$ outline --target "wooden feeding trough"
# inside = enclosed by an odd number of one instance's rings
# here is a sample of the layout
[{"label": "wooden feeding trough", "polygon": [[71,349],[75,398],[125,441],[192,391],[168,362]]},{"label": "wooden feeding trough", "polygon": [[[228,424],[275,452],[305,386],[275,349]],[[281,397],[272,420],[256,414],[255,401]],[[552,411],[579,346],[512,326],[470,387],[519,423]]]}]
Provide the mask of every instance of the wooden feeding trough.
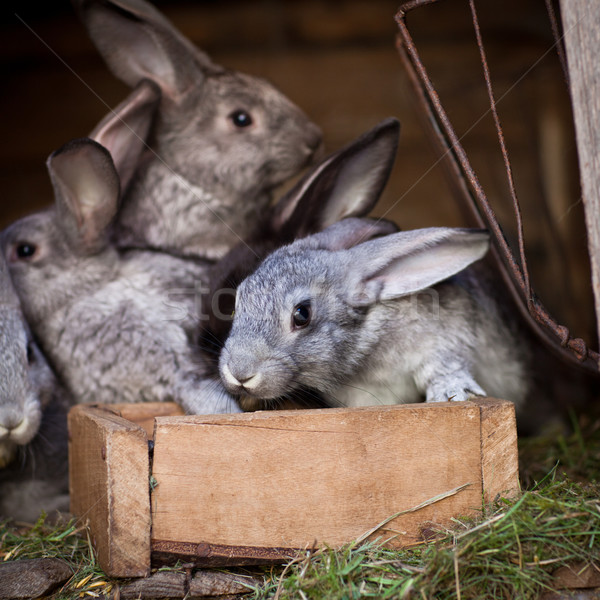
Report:
[{"label": "wooden feeding trough", "polygon": [[122,578],[148,575],[151,566],[178,559],[201,566],[256,564],[285,561],[299,550],[326,544],[333,547],[361,538],[379,538],[392,548],[420,541],[430,523],[448,524],[452,517],[480,511],[483,499],[517,491],[518,464],[514,407],[509,401],[483,399],[474,401],[359,408],[261,412],[230,415],[184,416],[174,403],[73,407],[69,416],[71,509],[81,520],[88,521],[100,564],[107,574]]}]

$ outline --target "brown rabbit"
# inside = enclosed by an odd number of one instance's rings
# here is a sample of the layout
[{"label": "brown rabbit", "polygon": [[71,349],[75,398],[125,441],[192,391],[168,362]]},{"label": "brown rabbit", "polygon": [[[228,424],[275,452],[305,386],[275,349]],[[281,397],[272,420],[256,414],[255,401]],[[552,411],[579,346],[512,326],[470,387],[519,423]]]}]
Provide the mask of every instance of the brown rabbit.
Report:
[{"label": "brown rabbit", "polygon": [[[190,42],[155,8],[142,0],[73,0],[89,34],[113,73],[131,87],[149,78],[160,88],[161,98],[148,149],[126,194],[116,228],[117,245],[132,247],[150,247],[185,255],[218,258],[253,230],[258,215],[268,206],[274,188],[305,167],[321,144],[321,132],[298,108],[266,81],[219,66]],[[99,140],[114,154],[113,148]]]}]

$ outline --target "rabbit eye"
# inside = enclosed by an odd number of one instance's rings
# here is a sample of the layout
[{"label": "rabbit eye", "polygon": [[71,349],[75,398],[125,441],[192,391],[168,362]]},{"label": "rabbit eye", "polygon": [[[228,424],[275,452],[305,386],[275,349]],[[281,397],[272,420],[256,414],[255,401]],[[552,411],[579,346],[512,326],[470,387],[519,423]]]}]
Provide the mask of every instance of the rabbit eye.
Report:
[{"label": "rabbit eye", "polygon": [[247,112],[243,110],[237,110],[228,115],[234,125],[239,128],[244,128],[252,125],[253,121],[251,115]]},{"label": "rabbit eye", "polygon": [[298,329],[306,327],[310,323],[311,319],[311,304],[309,300],[300,303],[295,306],[292,314],[293,328]]},{"label": "rabbit eye", "polygon": [[35,254],[37,250],[36,245],[30,243],[24,242],[18,244],[15,249],[15,253],[17,258],[22,259],[28,259],[32,258]]}]

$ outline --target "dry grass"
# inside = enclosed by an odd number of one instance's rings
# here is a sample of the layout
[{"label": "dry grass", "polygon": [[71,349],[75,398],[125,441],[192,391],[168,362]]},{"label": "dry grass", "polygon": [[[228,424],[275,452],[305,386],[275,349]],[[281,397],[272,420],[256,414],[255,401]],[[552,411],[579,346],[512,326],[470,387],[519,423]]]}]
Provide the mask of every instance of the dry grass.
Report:
[{"label": "dry grass", "polygon": [[552,572],[560,566],[576,563],[600,565],[600,523],[599,486],[595,484],[585,486],[565,480],[552,479],[535,490],[526,491],[516,500],[501,500],[479,519],[457,520],[453,530],[440,531],[438,540],[398,552],[382,549],[375,544],[351,545],[336,551],[329,549],[312,553],[288,566],[283,574],[269,573],[265,588],[254,597],[283,599],[300,598],[312,599],[381,598],[473,599],[538,598],[541,591],[552,589]]},{"label": "dry grass", "polygon": [[256,599],[275,598],[330,599],[373,598],[473,599],[538,598],[541,592],[552,589],[552,574],[558,567],[576,563],[600,566],[600,420],[572,416],[572,435],[555,432],[539,438],[520,440],[520,464],[523,493],[515,499],[500,499],[477,519],[456,520],[453,530],[438,531],[438,539],[404,551],[389,551],[372,544],[352,545],[336,550],[329,549],[309,554],[280,571],[273,570],[267,574],[265,587],[254,594]]},{"label": "dry grass", "polygon": [[89,598],[100,597],[110,594],[114,585],[102,572],[97,564],[86,528],[77,528],[73,520],[65,523],[47,524],[43,514],[35,525],[23,525],[0,522],[0,561],[36,558],[59,558],[71,565],[74,575],[50,597],[57,600],[72,600],[85,597]]}]

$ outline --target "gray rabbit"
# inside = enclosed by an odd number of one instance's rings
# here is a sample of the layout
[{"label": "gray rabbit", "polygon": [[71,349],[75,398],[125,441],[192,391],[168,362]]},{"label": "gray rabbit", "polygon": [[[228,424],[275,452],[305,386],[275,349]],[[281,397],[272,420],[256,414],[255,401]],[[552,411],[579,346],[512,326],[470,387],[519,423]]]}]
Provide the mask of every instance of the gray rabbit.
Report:
[{"label": "gray rabbit", "polygon": [[35,521],[43,509],[48,513],[68,510],[67,410],[70,404],[70,397],[57,380],[35,342],[23,316],[17,296],[10,280],[4,256],[0,251],[0,518],[9,517],[18,520]]},{"label": "gray rabbit", "polygon": [[266,401],[287,395],[300,386],[309,386],[342,407],[426,401],[465,400],[474,395],[492,395],[522,403],[527,391],[526,360],[515,333],[501,317],[500,311],[476,271],[478,266],[467,267],[484,256],[489,244],[488,234],[479,230],[432,228],[392,234],[356,245],[365,227],[364,221],[348,218],[315,235],[300,240],[273,253],[238,288],[232,329],[220,357],[220,374],[228,392]]},{"label": "gray rabbit", "polygon": [[29,443],[37,433],[41,420],[42,402],[48,400],[44,396],[44,391],[50,384],[52,375],[35,344],[21,311],[18,298],[12,286],[6,263],[0,252],[0,468],[4,467],[13,459],[17,446]]},{"label": "gray rabbit", "polygon": [[[49,360],[78,402],[154,401],[171,400],[179,401],[188,412],[226,412],[239,410],[227,394],[212,394],[209,401],[203,395],[203,362],[194,354],[182,315],[190,312],[187,298],[179,301],[169,295],[180,283],[198,280],[206,269],[206,264],[149,251],[133,250],[121,253],[110,242],[111,227],[119,205],[119,175],[109,152],[94,140],[84,138],[71,141],[50,156],[48,166],[55,194],[55,207],[17,221],[3,232],[1,239],[13,281],[20,297],[24,313]],[[142,136],[132,136],[129,142],[141,146]]]},{"label": "gray rabbit", "polygon": [[113,73],[131,87],[149,78],[161,89],[161,99],[147,151],[129,187],[124,192],[124,203],[114,231],[120,247],[156,248],[179,254],[218,258],[247,235],[271,199],[273,189],[305,167],[321,144],[321,132],[301,111],[271,85],[261,79],[226,69],[214,63],[187,39],[155,8],[142,0],[73,0],[89,34]]},{"label": "gray rabbit", "polygon": [[58,383],[43,391],[49,394],[47,405],[43,407],[40,427],[34,438],[26,445],[19,446],[15,458],[4,469],[0,469],[0,518],[10,518],[17,521],[34,522],[38,519],[43,511],[53,520],[61,514],[67,514],[69,510],[68,451],[68,438],[67,415],[70,404],[70,396],[62,386]]},{"label": "gray rabbit", "polygon": [[[199,335],[199,342],[215,379],[219,381],[218,356],[230,330],[236,287],[272,252],[278,248],[322,229],[346,217],[363,217],[372,210],[388,179],[396,156],[400,126],[396,119],[390,118],[381,122],[352,142],[315,165],[307,174],[257,221],[255,231],[220,260],[210,269],[210,288],[202,304],[205,316]],[[291,401],[302,407],[327,405],[313,390],[306,388],[295,392]],[[397,227],[389,221],[371,222],[372,231],[368,231],[369,222],[365,221],[364,235],[381,235],[397,231]],[[251,397],[243,397],[238,399],[245,411],[255,407]]]}]

